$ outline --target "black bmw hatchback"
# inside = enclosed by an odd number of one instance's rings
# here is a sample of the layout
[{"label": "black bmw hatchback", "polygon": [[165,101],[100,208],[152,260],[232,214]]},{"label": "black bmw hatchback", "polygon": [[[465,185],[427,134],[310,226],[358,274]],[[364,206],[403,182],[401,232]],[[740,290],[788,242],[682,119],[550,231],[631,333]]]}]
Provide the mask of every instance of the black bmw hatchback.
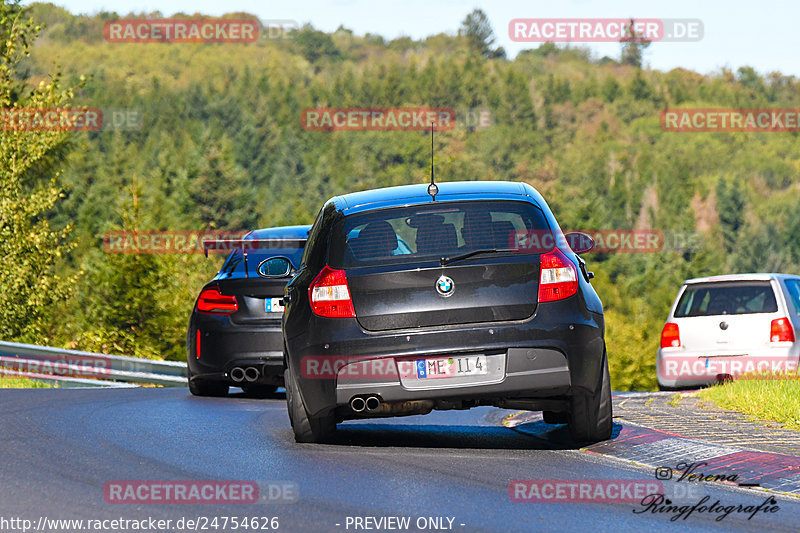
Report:
[{"label": "black bmw hatchback", "polygon": [[438,190],[416,185],[366,191],[332,198],[324,205],[312,227],[299,270],[285,289],[283,327],[287,407],[297,442],[322,442],[332,435],[338,423],[348,419],[426,414],[434,409],[466,409],[482,405],[543,411],[546,423],[568,423],[574,441],[593,442],[609,439],[613,425],[602,303],[590,283],[591,276],[579,255],[592,240],[563,234],[542,196],[527,184],[507,182],[452,182],[438,184]]},{"label": "black bmw hatchback", "polygon": [[283,309],[283,290],[299,264],[310,226],[290,226],[261,229],[249,232],[239,241],[211,241],[212,249],[232,250],[216,276],[202,288],[190,317],[187,334],[187,361],[190,392],[202,396],[221,396],[227,394],[230,386],[241,387],[247,394],[260,397],[267,396],[283,383],[283,359],[281,325]]}]

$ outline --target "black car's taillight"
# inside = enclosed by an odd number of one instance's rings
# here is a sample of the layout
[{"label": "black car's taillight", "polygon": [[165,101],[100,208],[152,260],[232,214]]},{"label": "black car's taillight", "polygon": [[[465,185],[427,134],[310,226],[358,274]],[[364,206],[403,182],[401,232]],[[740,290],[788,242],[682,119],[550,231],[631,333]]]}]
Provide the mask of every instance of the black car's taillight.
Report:
[{"label": "black car's taillight", "polygon": [[238,303],[235,296],[231,295],[225,295],[221,294],[218,288],[207,288],[201,292],[197,304],[197,308],[198,312],[210,314],[229,315],[235,313],[238,309]]},{"label": "black car's taillight", "polygon": [[319,316],[331,318],[352,318],[356,316],[354,310],[347,283],[346,275],[344,270],[335,270],[325,266],[308,288],[309,296],[309,302],[314,313]]},{"label": "black car's taillight", "polygon": [[578,287],[577,274],[577,270],[561,250],[555,248],[554,250],[541,256],[541,266],[538,301],[545,302],[560,300],[573,295],[577,292]]}]

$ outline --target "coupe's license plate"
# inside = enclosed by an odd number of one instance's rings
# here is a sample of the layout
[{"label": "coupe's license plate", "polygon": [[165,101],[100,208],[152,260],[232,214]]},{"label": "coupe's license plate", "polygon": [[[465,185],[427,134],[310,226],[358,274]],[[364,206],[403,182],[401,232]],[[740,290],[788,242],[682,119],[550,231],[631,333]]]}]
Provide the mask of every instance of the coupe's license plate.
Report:
[{"label": "coupe's license plate", "polygon": [[443,358],[432,358],[420,359],[415,361],[416,369],[416,377],[419,379],[426,379],[447,378],[463,376],[483,375],[488,373],[486,355],[479,355],[477,356],[467,356]]},{"label": "coupe's license plate", "polygon": [[265,311],[269,313],[270,312],[284,312],[285,308],[282,304],[282,298],[268,298],[265,302]]}]

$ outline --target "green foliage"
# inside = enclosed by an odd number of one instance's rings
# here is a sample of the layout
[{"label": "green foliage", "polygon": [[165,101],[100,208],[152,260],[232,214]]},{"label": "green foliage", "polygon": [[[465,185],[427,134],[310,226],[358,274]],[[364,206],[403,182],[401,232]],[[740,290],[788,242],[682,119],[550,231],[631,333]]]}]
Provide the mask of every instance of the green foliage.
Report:
[{"label": "green foliage", "polygon": [[57,386],[46,382],[28,379],[29,378],[0,376],[0,389],[12,389],[35,388],[57,388]]},{"label": "green foliage", "polygon": [[315,63],[321,58],[328,58],[335,59],[340,56],[340,52],[329,35],[315,29],[306,23],[294,36],[294,41],[303,56],[311,63]]},{"label": "green foliage", "polygon": [[190,167],[187,182],[190,199],[196,206],[196,216],[201,226],[211,229],[225,228],[235,230],[254,227],[258,218],[247,203],[254,195],[243,169],[234,163],[230,143],[223,137],[222,142],[211,139],[206,139],[194,160],[198,164],[196,168]]},{"label": "green foliage", "polygon": [[494,31],[488,18],[482,10],[476,8],[470,13],[466,17],[462,22],[459,31],[459,35],[466,38],[472,51],[483,57],[490,58],[501,57],[505,57],[505,52],[502,48],[494,49],[491,48],[495,41]]},{"label": "green foliage", "polygon": [[[71,347],[78,346],[85,350],[155,359],[164,358],[178,360],[186,357],[180,342],[175,342],[185,334],[187,318],[185,314],[186,303],[196,296],[193,287],[204,282],[213,271],[206,266],[209,261],[202,257],[180,257],[150,254],[108,253],[95,249],[86,254],[84,268],[87,272],[79,287],[73,312],[79,319],[73,323],[61,324],[60,329],[72,338]],[[147,230],[152,224],[144,214],[141,202],[142,185],[133,176],[131,187],[125,187],[129,197],[119,214],[120,226],[115,228],[134,236]],[[189,288],[181,285],[187,281],[191,282]]]},{"label": "green foliage", "polygon": [[[75,276],[61,275],[53,269],[70,247],[65,241],[70,227],[54,231],[45,216],[62,196],[57,179],[69,136],[62,132],[22,131],[4,128],[0,135],[0,259],[0,333],[0,338],[35,341],[47,339],[46,320],[54,304],[68,298]],[[25,19],[24,11],[17,1],[0,3],[0,108],[7,110],[23,108],[49,108],[67,105],[73,96],[73,89],[61,89],[58,74],[32,89],[27,86],[20,72],[20,62],[27,54],[39,30],[31,19]]]},{"label": "green foliage", "polygon": [[744,221],[745,207],[744,197],[741,180],[737,180],[733,183],[729,185],[727,179],[721,178],[718,183],[716,191],[717,203],[721,229],[724,239],[724,243],[727,252],[732,252],[734,247],[736,237]]},{"label": "green foliage", "polygon": [[643,38],[644,37],[635,30],[635,20],[631,18],[626,28],[626,34],[621,40],[622,45],[621,60],[621,64],[641,68],[643,60],[643,51],[650,46],[651,42]]}]

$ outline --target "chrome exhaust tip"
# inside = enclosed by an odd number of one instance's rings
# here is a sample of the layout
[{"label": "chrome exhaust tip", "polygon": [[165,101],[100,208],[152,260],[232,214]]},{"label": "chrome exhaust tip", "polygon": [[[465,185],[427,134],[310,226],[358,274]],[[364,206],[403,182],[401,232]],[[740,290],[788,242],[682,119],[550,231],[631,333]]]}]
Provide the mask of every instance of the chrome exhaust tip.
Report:
[{"label": "chrome exhaust tip", "polygon": [[244,371],[243,375],[246,380],[251,383],[256,381],[260,377],[260,373],[256,367],[247,367]]},{"label": "chrome exhaust tip", "polygon": [[245,370],[240,367],[235,367],[231,370],[230,375],[231,379],[235,382],[238,383],[242,382],[245,378]]},{"label": "chrome exhaust tip", "polygon": [[366,399],[365,403],[366,411],[372,412],[378,410],[381,404],[381,400],[375,396],[371,396]]},{"label": "chrome exhaust tip", "polygon": [[359,397],[353,397],[350,402],[350,406],[353,411],[357,413],[360,413],[364,411],[366,407],[366,403],[363,398]]}]

